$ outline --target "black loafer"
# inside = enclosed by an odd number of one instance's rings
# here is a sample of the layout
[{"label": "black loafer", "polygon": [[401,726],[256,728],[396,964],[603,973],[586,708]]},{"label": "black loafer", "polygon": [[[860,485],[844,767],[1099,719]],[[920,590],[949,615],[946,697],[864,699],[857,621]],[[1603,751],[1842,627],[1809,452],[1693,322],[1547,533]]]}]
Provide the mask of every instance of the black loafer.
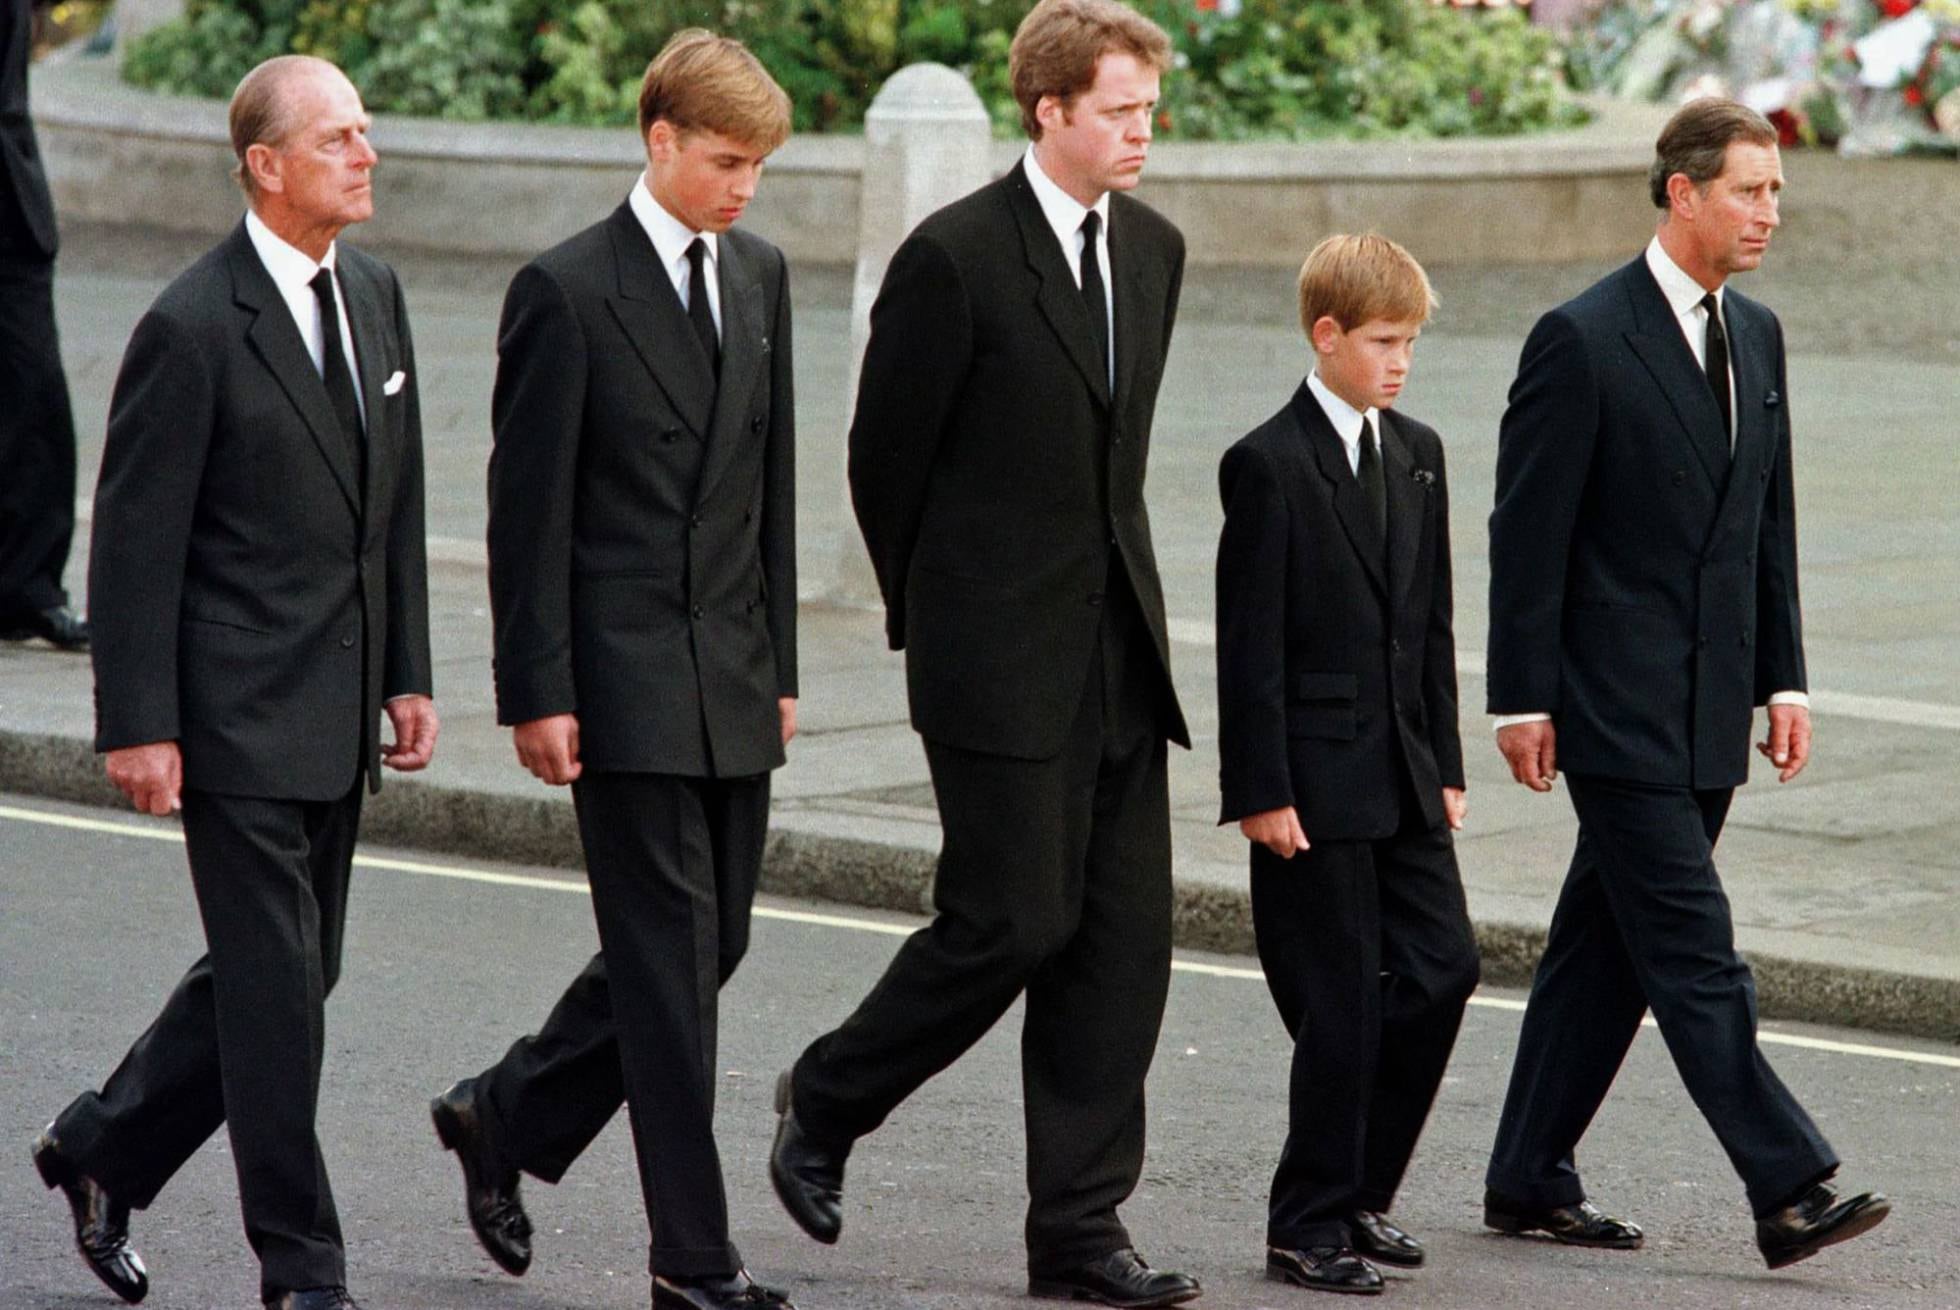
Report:
[{"label": "black loafer", "polygon": [[1563,1244],[1606,1249],[1636,1249],[1642,1246],[1645,1236],[1639,1227],[1627,1221],[1605,1214],[1589,1201],[1583,1200],[1573,1205],[1550,1207],[1530,1207],[1487,1190],[1485,1200],[1484,1225],[1496,1231],[1513,1235],[1543,1232]]},{"label": "black loafer", "polygon": [[1349,1218],[1352,1247],[1356,1253],[1374,1262],[1408,1268],[1420,1267],[1424,1263],[1425,1253],[1422,1244],[1381,1213],[1363,1210],[1355,1212]]},{"label": "black loafer", "polygon": [[1890,1201],[1880,1193],[1867,1193],[1840,1199],[1828,1184],[1818,1182],[1795,1202],[1757,1221],[1757,1244],[1769,1268],[1778,1269],[1808,1258],[1825,1247],[1857,1237],[1881,1223],[1889,1213]]},{"label": "black loafer", "polygon": [[129,1241],[129,1207],[115,1201],[93,1179],[82,1173],[63,1152],[50,1127],[35,1140],[31,1151],[34,1164],[48,1189],[60,1189],[68,1202],[73,1218],[77,1249],[91,1270],[123,1301],[133,1304],[143,1301],[150,1284],[144,1263]]},{"label": "black loafer", "polygon": [[442,1147],[455,1153],[462,1167],[469,1220],[479,1243],[496,1264],[515,1277],[524,1274],[532,1262],[532,1227],[521,1202],[518,1171],[500,1163],[488,1140],[475,1101],[473,1078],[457,1082],[431,1102],[431,1118]]},{"label": "black loafer", "polygon": [[793,1304],[785,1294],[755,1282],[746,1270],[739,1270],[733,1277],[690,1280],[653,1276],[651,1303],[655,1310],[794,1310]]},{"label": "black loafer", "polygon": [[64,604],[40,610],[18,612],[0,621],[0,640],[23,641],[38,637],[65,651],[85,651],[89,647],[90,633],[88,624]]},{"label": "black loafer", "polygon": [[1379,1270],[1350,1247],[1286,1248],[1268,1247],[1267,1277],[1271,1280],[1315,1290],[1358,1295],[1377,1295],[1383,1293],[1385,1281]]},{"label": "black loafer", "polygon": [[331,1286],[286,1292],[263,1302],[267,1310],[362,1310],[343,1286]]},{"label": "black loafer", "polygon": [[776,1193],[791,1217],[809,1236],[825,1244],[835,1244],[841,1232],[841,1192],[847,1152],[823,1146],[806,1134],[793,1113],[791,1102],[791,1071],[781,1073],[776,1089],[775,1107],[779,1117],[770,1158],[770,1177]]},{"label": "black loafer", "polygon": [[1029,1294],[1036,1297],[1091,1302],[1114,1307],[1135,1308],[1172,1306],[1195,1299],[1202,1293],[1198,1281],[1184,1273],[1152,1270],[1133,1249],[1124,1248],[1069,1270],[1049,1275],[1030,1275]]}]

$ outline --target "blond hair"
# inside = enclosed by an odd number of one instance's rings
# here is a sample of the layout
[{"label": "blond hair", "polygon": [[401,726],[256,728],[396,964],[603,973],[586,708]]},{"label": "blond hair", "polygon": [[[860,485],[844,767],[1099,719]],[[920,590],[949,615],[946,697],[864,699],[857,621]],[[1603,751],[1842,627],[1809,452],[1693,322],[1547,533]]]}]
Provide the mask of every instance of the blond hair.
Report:
[{"label": "blond hair", "polygon": [[1052,95],[1068,110],[1074,99],[1094,85],[1099,58],[1110,53],[1128,54],[1164,74],[1171,66],[1171,39],[1155,22],[1116,0],[1041,0],[1020,23],[1010,47],[1010,79],[1026,136],[1040,141],[1043,130],[1035,115],[1040,100]]},{"label": "blond hair", "polygon": [[767,153],[781,145],[791,132],[791,101],[760,61],[741,42],[694,27],[677,32],[649,64],[643,79],[638,102],[639,127],[643,140],[656,121],[665,120],[681,131],[702,130],[724,136]]},{"label": "blond hair", "polygon": [[1319,318],[1330,317],[1346,331],[1377,319],[1396,323],[1427,322],[1439,303],[1424,268],[1399,243],[1371,232],[1363,235],[1335,234],[1317,243],[1301,267],[1298,283],[1300,319],[1309,336]]}]

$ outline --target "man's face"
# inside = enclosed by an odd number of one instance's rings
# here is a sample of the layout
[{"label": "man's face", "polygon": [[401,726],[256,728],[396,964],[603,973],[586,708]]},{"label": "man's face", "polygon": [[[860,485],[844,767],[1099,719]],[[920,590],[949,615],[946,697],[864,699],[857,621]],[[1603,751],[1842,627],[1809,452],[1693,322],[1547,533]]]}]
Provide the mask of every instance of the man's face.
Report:
[{"label": "man's face", "polygon": [[252,148],[268,150],[267,174],[260,177],[260,187],[274,191],[296,225],[305,229],[338,229],[369,219],[373,213],[371,173],[378,156],[366,138],[371,123],[356,89],[337,69],[318,67],[296,72],[285,91],[289,127],[285,140],[274,146]]},{"label": "man's face", "polygon": [[664,119],[655,122],[648,132],[649,188],[654,198],[672,215],[694,232],[723,233],[740,219],[748,203],[753,199],[768,151],[715,132],[697,129],[680,130]]},{"label": "man's face", "polygon": [[1721,276],[1757,269],[1763,259],[1775,229],[1780,225],[1778,201],[1783,182],[1779,150],[1773,145],[1757,145],[1740,141],[1729,144],[1722,173],[1702,188],[1691,189],[1676,204],[1675,215],[1686,218],[1694,246],[1705,267]]},{"label": "man's face", "polygon": [[1094,84],[1066,105],[1057,97],[1045,96],[1036,106],[1036,117],[1044,132],[1035,148],[1043,171],[1078,202],[1091,207],[1105,192],[1132,190],[1140,180],[1152,134],[1152,120],[1161,87],[1157,68],[1127,53],[1110,52],[1099,57]]},{"label": "man's face", "polygon": [[1332,392],[1357,409],[1392,409],[1405,383],[1412,364],[1414,344],[1422,329],[1422,323],[1372,319],[1353,329],[1344,329],[1331,317],[1324,316],[1315,322],[1312,336],[1322,380]]}]

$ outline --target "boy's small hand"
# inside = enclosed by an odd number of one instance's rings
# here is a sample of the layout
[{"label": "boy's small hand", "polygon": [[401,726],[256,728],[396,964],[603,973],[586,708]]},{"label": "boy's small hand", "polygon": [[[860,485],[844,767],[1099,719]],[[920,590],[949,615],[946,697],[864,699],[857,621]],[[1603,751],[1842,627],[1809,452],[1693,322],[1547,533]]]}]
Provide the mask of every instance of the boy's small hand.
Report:
[{"label": "boy's small hand", "polygon": [[1291,859],[1297,852],[1309,849],[1310,845],[1294,807],[1288,806],[1251,815],[1239,821],[1241,833],[1253,842],[1264,846],[1283,859]]},{"label": "boy's small hand", "polygon": [[1443,787],[1442,798],[1447,823],[1452,830],[1459,831],[1463,829],[1468,809],[1467,797],[1464,788]]}]

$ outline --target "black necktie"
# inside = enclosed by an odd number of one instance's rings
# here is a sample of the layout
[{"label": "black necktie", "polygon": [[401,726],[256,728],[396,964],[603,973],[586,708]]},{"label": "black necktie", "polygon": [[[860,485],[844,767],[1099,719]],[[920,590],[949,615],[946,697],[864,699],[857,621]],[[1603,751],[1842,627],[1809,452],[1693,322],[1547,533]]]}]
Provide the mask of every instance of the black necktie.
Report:
[{"label": "black necktie", "polygon": [[1719,313],[1719,303],[1714,293],[1708,293],[1700,302],[1707,315],[1704,357],[1705,371],[1719,411],[1724,432],[1732,449],[1733,442],[1728,343]]},{"label": "black necktie", "polygon": [[709,301],[705,270],[706,243],[698,237],[688,246],[686,254],[690,264],[688,317],[692,323],[712,370],[718,379],[720,362],[719,338]]},{"label": "black necktie", "polygon": [[1080,229],[1084,239],[1080,262],[1081,271],[1080,282],[1082,295],[1089,314],[1092,328],[1105,369],[1105,381],[1110,378],[1110,347],[1107,299],[1098,256],[1098,237],[1101,221],[1099,213],[1092,209],[1085,216]]},{"label": "black necktie", "polygon": [[341,335],[335,288],[331,272],[323,266],[310,282],[319,304],[322,336],[322,378],[330,403],[343,430],[358,473],[362,457],[364,427],[360,414],[360,408]]},{"label": "black necktie", "polygon": [[1382,463],[1374,425],[1364,416],[1361,432],[1356,474],[1369,520],[1378,538],[1385,544],[1386,522],[1386,491]]}]

